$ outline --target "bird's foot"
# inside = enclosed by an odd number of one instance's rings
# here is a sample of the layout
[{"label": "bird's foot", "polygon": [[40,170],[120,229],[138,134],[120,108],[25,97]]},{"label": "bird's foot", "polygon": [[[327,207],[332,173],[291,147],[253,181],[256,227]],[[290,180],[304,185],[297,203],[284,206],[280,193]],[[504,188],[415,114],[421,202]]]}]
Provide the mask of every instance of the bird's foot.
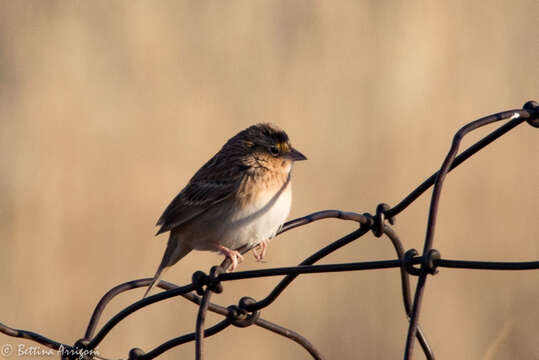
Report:
[{"label": "bird's foot", "polygon": [[231,260],[232,264],[229,270],[231,272],[235,270],[238,264],[242,262],[244,258],[243,257],[239,252],[235,250],[231,250],[221,245],[218,245],[218,250],[228,258]]},{"label": "bird's foot", "polygon": [[[265,239],[260,242],[257,247],[253,249],[253,253],[255,258],[258,262],[261,262],[264,257],[266,253],[266,250],[269,244],[270,240],[271,239]],[[258,248],[260,249],[258,253],[256,250]]]}]

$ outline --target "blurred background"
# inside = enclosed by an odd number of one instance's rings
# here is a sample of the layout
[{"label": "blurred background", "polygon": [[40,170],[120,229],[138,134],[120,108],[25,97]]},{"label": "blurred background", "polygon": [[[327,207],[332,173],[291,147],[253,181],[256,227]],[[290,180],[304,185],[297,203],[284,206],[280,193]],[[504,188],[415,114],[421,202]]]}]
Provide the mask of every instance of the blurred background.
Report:
[{"label": "blurred background", "polygon": [[[70,344],[82,337],[93,308],[105,292],[124,281],[153,276],[166,244],[166,234],[154,239],[154,225],[164,208],[195,172],[232,135],[256,122],[273,122],[286,129],[294,145],[310,158],[294,168],[294,200],[290,218],[329,208],[372,213],[380,201],[394,205],[440,166],[455,132],[469,121],[496,112],[520,107],[529,99],[539,100],[538,1],[453,2],[301,1],[147,1],[0,1],[0,283],[0,321],[12,327],[31,330]],[[452,172],[444,185],[434,246],[446,259],[533,261],[539,257],[537,130],[524,123]],[[427,283],[420,321],[438,359],[539,359],[539,271],[505,272],[443,269]],[[307,275],[295,281],[261,316],[305,335],[329,359],[401,359],[408,325],[402,306],[398,269],[335,274]],[[197,307],[180,297],[142,309],[119,324],[97,349],[108,359],[126,358],[130,349],[137,346],[147,351],[169,339],[194,330]],[[309,359],[308,354],[295,343],[255,326],[246,329],[230,328],[206,341],[207,359]],[[356,228],[353,223],[327,219],[287,233],[271,242],[265,263],[257,263],[249,254],[239,270],[295,265],[315,251]],[[397,217],[395,228],[407,248],[423,248],[430,191]],[[394,259],[391,242],[368,235],[321,261],[325,263]],[[212,298],[226,307],[244,297],[263,298],[280,279],[270,278],[225,283],[223,293]],[[165,280],[186,285],[195,270],[207,271],[222,258],[216,254],[197,252],[189,255],[164,275]],[[118,296],[105,311],[103,321],[142,296],[143,288]],[[194,358],[193,342],[165,353],[162,359]],[[498,126],[479,129],[464,140],[463,149]],[[0,335],[0,344],[36,344]],[[212,313],[207,320],[209,326],[221,319]],[[424,358],[418,344],[414,358]]]}]

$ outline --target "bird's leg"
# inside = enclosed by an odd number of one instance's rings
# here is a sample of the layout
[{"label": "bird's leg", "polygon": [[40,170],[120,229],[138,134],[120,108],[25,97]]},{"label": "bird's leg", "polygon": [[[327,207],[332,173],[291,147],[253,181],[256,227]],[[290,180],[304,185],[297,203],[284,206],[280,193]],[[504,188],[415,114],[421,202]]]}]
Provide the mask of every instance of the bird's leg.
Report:
[{"label": "bird's leg", "polygon": [[230,272],[234,271],[238,264],[242,262],[243,261],[243,257],[239,252],[235,250],[231,250],[226,247],[221,245],[217,245],[217,249],[228,258],[232,261],[232,265],[229,270]]},{"label": "bird's leg", "polygon": [[257,252],[255,247],[253,250],[253,253],[256,260],[260,262],[264,257],[266,253],[266,250],[269,244],[270,239],[265,239],[260,242],[257,247],[261,248],[260,249],[260,252]]}]

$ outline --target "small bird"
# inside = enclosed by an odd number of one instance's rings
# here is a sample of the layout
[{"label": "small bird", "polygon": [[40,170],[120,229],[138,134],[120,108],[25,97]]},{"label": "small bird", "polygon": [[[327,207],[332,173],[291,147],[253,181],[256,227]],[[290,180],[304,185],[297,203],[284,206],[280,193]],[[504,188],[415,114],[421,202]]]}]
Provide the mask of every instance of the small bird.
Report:
[{"label": "small bird", "polygon": [[[256,259],[260,261],[264,257],[269,240],[276,234],[289,214],[291,203],[291,171],[293,162],[307,159],[304,155],[292,147],[287,134],[281,129],[272,124],[262,123],[247,128],[228,140],[214,156],[196,172],[189,182],[167,207],[156,224],[161,227],[156,235],[170,231],[166,250],[152,281],[143,297],[145,297],[158,282],[163,272],[193,250],[218,251],[231,260],[230,272],[234,270],[244,257],[237,250],[246,245],[252,249]],[[260,248],[257,253],[255,247]]]}]

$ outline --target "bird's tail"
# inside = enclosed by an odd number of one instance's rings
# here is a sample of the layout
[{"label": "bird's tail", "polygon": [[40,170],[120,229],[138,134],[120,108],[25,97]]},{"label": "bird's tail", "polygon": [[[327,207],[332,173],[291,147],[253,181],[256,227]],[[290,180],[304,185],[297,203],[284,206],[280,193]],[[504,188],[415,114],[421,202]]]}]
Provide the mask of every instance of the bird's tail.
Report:
[{"label": "bird's tail", "polygon": [[171,231],[169,238],[167,247],[162,260],[155,274],[153,279],[145,293],[143,297],[144,299],[150,292],[159,282],[163,272],[173,265],[190,252],[192,249],[188,247],[179,239],[178,235]]},{"label": "bird's tail", "polygon": [[158,283],[159,282],[163,272],[163,270],[166,270],[166,267],[159,266],[159,267],[156,272],[153,279],[143,296],[143,300],[149,293]]}]

